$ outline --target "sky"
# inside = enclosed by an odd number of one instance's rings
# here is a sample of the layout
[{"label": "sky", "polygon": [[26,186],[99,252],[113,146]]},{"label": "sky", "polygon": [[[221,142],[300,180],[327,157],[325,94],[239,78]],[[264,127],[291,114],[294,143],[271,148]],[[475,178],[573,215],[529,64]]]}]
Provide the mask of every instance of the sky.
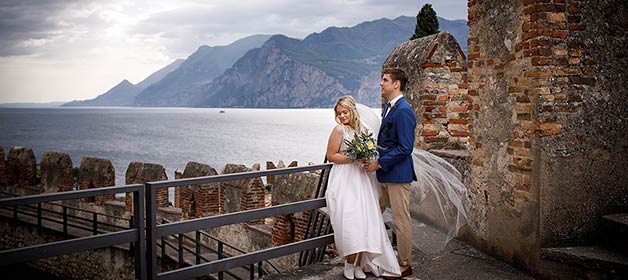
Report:
[{"label": "sky", "polygon": [[[126,78],[135,85],[151,74],[179,58],[186,58],[202,45],[221,46],[253,34],[283,34],[290,37],[301,39],[314,32],[320,32],[329,26],[350,27],[362,22],[385,18],[393,19],[402,15],[415,17],[422,6],[431,1],[401,0],[320,0],[313,1],[291,0],[122,0],[95,1],[71,0],[1,0],[0,5],[0,103],[34,102],[39,103],[92,99],[108,90]],[[467,0],[438,0],[431,3],[438,16],[448,19],[467,19]]]}]

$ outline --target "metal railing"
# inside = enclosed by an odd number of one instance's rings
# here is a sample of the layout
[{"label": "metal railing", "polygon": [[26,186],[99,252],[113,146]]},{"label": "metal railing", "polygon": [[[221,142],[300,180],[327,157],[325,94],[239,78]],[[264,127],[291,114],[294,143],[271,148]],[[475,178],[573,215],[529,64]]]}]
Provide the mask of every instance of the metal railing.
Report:
[{"label": "metal railing", "polygon": [[[295,167],[271,170],[219,175],[130,185],[119,187],[107,187],[50,194],[44,194],[0,199],[0,208],[14,209],[14,219],[21,213],[17,208],[37,204],[35,215],[41,222],[42,216],[42,203],[75,199],[120,193],[133,193],[133,212],[129,227],[115,232],[106,232],[98,229],[98,219],[93,217],[91,230],[95,235],[7,250],[0,252],[0,266],[10,265],[55,256],[130,243],[135,259],[135,278],[140,279],[187,279],[215,273],[225,272],[236,267],[249,267],[250,275],[253,279],[254,264],[258,265],[258,276],[265,274],[260,263],[274,258],[314,249],[316,257],[321,255],[321,249],[334,242],[333,234],[329,233],[329,223],[316,223],[310,227],[317,230],[307,232],[305,240],[253,252],[246,253],[236,256],[228,256],[219,248],[219,255],[226,257],[202,263],[198,245],[195,250],[197,262],[193,265],[159,273],[157,265],[157,241],[168,236],[176,236],[182,241],[184,233],[195,232],[199,236],[201,230],[242,223],[283,215],[312,210],[315,215],[309,222],[322,221],[318,216],[318,209],[327,206],[323,196],[331,163],[301,167]],[[156,193],[158,189],[220,182],[313,171],[321,169],[316,198],[309,200],[250,210],[164,224],[157,224]],[[67,207],[62,223],[67,227]],[[311,261],[313,257],[305,257]],[[162,248],[167,245],[164,241]]]},{"label": "metal railing", "polygon": [[[20,217],[30,217],[36,219],[36,225],[40,228],[44,227],[43,222],[48,222],[52,224],[57,224],[61,226],[64,237],[70,236],[69,229],[76,229],[84,231],[87,234],[91,234],[95,235],[109,232],[113,230],[122,230],[132,228],[132,219],[122,217],[100,212],[88,210],[67,205],[63,203],[57,203],[51,202],[43,203],[39,202],[36,206],[29,205],[13,206],[11,211],[14,220],[18,221]],[[127,226],[120,226],[119,224],[103,222],[99,217],[108,218],[112,220],[119,220]],[[68,213],[69,210],[85,213],[89,218],[74,214]],[[17,197],[14,193],[0,192],[0,194],[9,197]],[[52,210],[56,208],[59,209],[58,211]],[[51,226],[50,229],[57,230]],[[78,234],[72,237],[79,237]]]},{"label": "metal railing", "polygon": [[[161,243],[156,244],[161,250],[161,258],[162,264],[168,256],[166,253],[166,246],[177,252],[177,260],[179,268],[184,267],[184,251],[194,256],[195,260],[195,264],[201,264],[201,261],[206,262],[210,262],[210,260],[202,256],[203,249],[204,250],[216,255],[218,260],[232,256],[224,251],[225,247],[240,254],[245,254],[247,253],[230,244],[212,236],[203,230],[197,230],[195,233],[195,239],[184,234],[178,234],[174,236],[177,242],[176,243],[168,241],[168,239],[164,237],[161,238]],[[258,277],[271,274],[263,266],[262,262],[258,262],[257,267]],[[218,279],[222,280],[225,273],[235,279],[243,279],[228,270],[218,272]],[[255,269],[253,264],[241,267],[249,273],[249,278],[254,280]],[[206,245],[201,242],[201,237],[208,238],[216,242],[216,249],[212,248]],[[266,260],[265,263],[277,273],[282,272],[280,268],[270,260]],[[193,249],[188,248],[185,244],[185,240],[193,244]],[[173,222],[162,218],[162,224]]]},{"label": "metal railing", "polygon": [[[94,189],[72,191],[59,193],[32,195],[0,199],[0,208],[14,208],[14,218],[17,218],[17,207],[28,205],[45,203],[53,201],[60,201],[105,195],[120,193],[133,193],[133,211],[132,228],[111,232],[59,241],[0,251],[0,266],[9,265],[31,261],[43,258],[120,245],[129,244],[134,248],[135,266],[135,276],[139,279],[147,279],[146,260],[143,253],[145,249],[144,208],[144,186],[139,184],[120,187],[106,187]],[[65,230],[67,233],[67,218],[64,219]]]},{"label": "metal railing", "polygon": [[[170,235],[192,232],[197,230],[214,228],[226,225],[237,224],[264,218],[301,212],[326,206],[325,198],[321,198],[244,211],[158,225],[156,221],[156,208],[155,197],[158,189],[220,182],[312,171],[317,170],[329,170],[333,165],[329,164],[317,165],[260,171],[219,175],[176,180],[146,183],[146,187],[147,239],[147,269],[149,279],[187,279],[224,271],[241,266],[245,266],[267,260],[327,245],[333,243],[333,235],[329,234],[275,247],[226,258],[160,273],[157,273],[157,240]],[[329,172],[321,172],[319,176],[327,176]]]}]

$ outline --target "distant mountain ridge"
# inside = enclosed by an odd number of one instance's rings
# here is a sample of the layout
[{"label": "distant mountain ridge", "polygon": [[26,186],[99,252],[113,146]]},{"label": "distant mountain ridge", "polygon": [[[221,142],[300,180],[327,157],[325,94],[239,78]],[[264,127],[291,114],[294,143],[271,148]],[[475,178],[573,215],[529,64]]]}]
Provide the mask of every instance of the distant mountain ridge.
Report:
[{"label": "distant mountain ridge", "polygon": [[210,83],[213,79],[222,74],[226,69],[230,67],[249,50],[259,47],[271,37],[271,35],[254,35],[236,41],[229,45],[212,47],[206,46],[201,46],[182,63],[180,67],[166,76],[158,82],[148,87],[137,95],[133,104],[135,106],[189,106],[197,102],[191,93],[198,87]]},{"label": "distant mountain ridge", "polygon": [[91,100],[79,101],[74,101],[60,105],[63,107],[90,106],[132,106],[137,95],[143,90],[153,84],[158,82],[171,72],[177,69],[184,61],[183,59],[178,59],[170,64],[152,74],[136,85],[134,85],[127,80],[124,80],[105,93]]},{"label": "distant mountain ridge", "polygon": [[[273,36],[259,49],[251,50],[221,76],[205,86],[199,88],[195,96],[206,96],[202,102],[188,105],[195,107],[242,107],[265,108],[298,108],[331,107],[336,99],[340,96],[349,94],[354,96],[358,102],[373,106],[378,105],[381,101],[379,90],[379,75],[382,63],[397,45],[408,40],[414,30],[416,19],[412,17],[400,17],[393,20],[383,18],[378,20],[365,22],[350,28],[329,27],[320,33],[313,33],[301,41],[280,35]],[[462,21],[457,24],[466,26],[466,22]]]},{"label": "distant mountain ridge", "polygon": [[[379,71],[383,62],[397,45],[408,40],[414,31],[417,18],[402,16],[392,20],[385,18],[364,22],[352,27],[330,27],[319,33],[312,33],[302,40],[287,37],[283,35],[255,35],[237,41],[229,45],[214,47],[202,46],[174,69],[152,79],[150,84],[140,90],[124,81],[96,99],[85,101],[77,106],[151,106],[174,107],[237,107],[260,108],[301,108],[330,107],[338,96],[352,94],[359,102],[374,106],[380,103],[379,84]],[[439,18],[440,30],[449,32],[456,37],[462,49],[466,51],[468,28],[464,20],[448,20]],[[97,99],[107,97],[113,102],[116,96],[133,96],[133,100],[124,99],[124,105],[92,105]]]}]

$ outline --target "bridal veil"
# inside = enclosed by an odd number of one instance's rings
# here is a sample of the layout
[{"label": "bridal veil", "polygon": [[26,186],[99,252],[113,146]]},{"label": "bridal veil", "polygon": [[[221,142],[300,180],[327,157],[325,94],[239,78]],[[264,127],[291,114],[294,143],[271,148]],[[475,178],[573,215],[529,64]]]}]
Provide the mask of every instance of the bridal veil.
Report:
[{"label": "bridal veil", "polygon": [[[470,206],[466,188],[461,181],[461,175],[455,167],[441,158],[429,152],[414,147],[412,155],[417,181],[412,183],[410,200],[412,217],[422,223],[418,225],[421,230],[416,230],[417,225],[413,225],[413,245],[426,253],[434,253],[442,250],[450,240],[456,237],[461,227],[467,223],[467,210]],[[357,104],[357,109],[360,116],[361,124],[377,137],[382,119],[373,109],[361,104]],[[390,208],[384,214],[384,221],[391,221]]]}]

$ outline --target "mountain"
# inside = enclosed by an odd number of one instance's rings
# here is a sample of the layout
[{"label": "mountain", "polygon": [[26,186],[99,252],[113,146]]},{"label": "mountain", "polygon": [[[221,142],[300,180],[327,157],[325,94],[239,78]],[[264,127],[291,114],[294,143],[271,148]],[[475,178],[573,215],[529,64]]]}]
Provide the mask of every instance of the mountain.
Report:
[{"label": "mountain", "polygon": [[169,74],[174,71],[178,69],[185,60],[183,59],[177,59],[172,63],[152,74],[136,85],[139,87],[143,89],[144,89],[160,81]]},{"label": "mountain", "polygon": [[[214,80],[189,92],[184,99],[191,102],[184,106],[217,107],[292,108],[331,107],[339,95],[352,94],[359,102],[374,106],[381,102],[379,91],[379,76],[381,65],[396,46],[405,41],[413,34],[416,18],[403,16],[392,20],[386,18],[359,24],[353,27],[330,27],[319,33],[314,33],[301,40],[294,39],[281,35],[272,36],[262,47],[249,51],[230,68]],[[450,21],[440,18],[443,23],[442,30],[460,33],[467,28],[465,21]],[[458,40],[466,43],[466,36]]]},{"label": "mountain", "polygon": [[319,68],[295,58],[291,52],[298,51],[302,58],[315,59],[319,54],[305,46],[301,41],[281,35],[275,35],[260,48],[249,51],[229,69],[222,75],[209,84],[197,89],[193,95],[206,98],[199,103],[189,105],[207,107],[237,107],[270,108],[319,107],[330,99],[330,95],[334,97],[351,93],[342,84]]},{"label": "mountain", "polygon": [[221,74],[248,51],[260,46],[272,36],[269,35],[254,35],[236,41],[229,45],[212,47],[206,46],[199,47],[197,51],[192,54],[174,71],[163,77],[160,81],[149,86],[137,95],[133,104],[135,106],[186,106],[198,102],[192,93],[198,87],[208,83]]},{"label": "mountain", "polygon": [[[383,18],[378,20],[365,22],[352,27],[330,27],[319,33],[312,33],[301,41],[281,35],[256,35],[244,38],[226,46],[201,46],[184,61],[172,67],[167,67],[153,74],[136,86],[124,80],[106,93],[92,100],[72,102],[63,106],[153,106],[176,107],[230,107],[287,108],[331,107],[338,96],[352,94],[359,102],[374,106],[380,104],[379,85],[380,66],[398,44],[408,40],[414,31],[417,18],[402,16],[392,20]],[[441,31],[447,31],[456,37],[462,49],[466,52],[468,28],[465,20],[449,20],[438,18]]]},{"label": "mountain", "polygon": [[171,72],[175,70],[183,63],[183,59],[179,59],[152,74],[136,85],[134,85],[125,79],[105,93],[100,95],[94,99],[81,101],[74,101],[60,105],[63,107],[92,106],[128,106],[132,105],[135,98],[140,92],[149,86],[159,81]]},{"label": "mountain", "polygon": [[58,107],[67,102],[47,102],[45,103],[0,103],[0,108],[51,108]]}]

